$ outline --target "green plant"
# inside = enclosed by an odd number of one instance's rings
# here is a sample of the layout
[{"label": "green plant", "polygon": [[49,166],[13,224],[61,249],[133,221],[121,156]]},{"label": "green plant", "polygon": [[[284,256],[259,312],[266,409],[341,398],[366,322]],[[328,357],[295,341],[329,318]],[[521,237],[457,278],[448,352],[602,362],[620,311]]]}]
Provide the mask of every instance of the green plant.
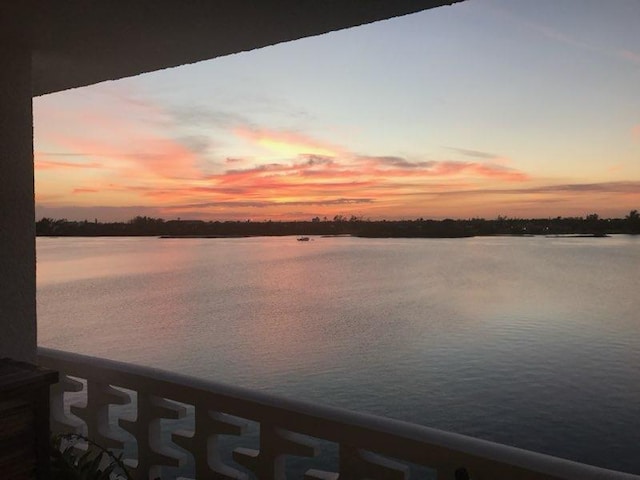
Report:
[{"label": "green plant", "polygon": [[[132,480],[122,460],[122,454],[116,455],[83,435],[75,434],[60,434],[52,436],[51,451],[51,480],[113,480],[117,479]],[[78,442],[85,443],[89,446],[85,452],[77,447]]]}]

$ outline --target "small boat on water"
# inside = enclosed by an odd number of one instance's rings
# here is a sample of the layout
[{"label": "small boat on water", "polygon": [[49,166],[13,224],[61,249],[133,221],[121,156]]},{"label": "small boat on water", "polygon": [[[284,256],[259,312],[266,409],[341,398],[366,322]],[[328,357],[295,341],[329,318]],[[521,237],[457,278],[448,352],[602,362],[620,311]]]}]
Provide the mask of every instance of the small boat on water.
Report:
[{"label": "small boat on water", "polygon": [[311,238],[307,237],[301,236],[303,237],[299,237],[298,236],[297,241],[309,241],[310,239]]}]

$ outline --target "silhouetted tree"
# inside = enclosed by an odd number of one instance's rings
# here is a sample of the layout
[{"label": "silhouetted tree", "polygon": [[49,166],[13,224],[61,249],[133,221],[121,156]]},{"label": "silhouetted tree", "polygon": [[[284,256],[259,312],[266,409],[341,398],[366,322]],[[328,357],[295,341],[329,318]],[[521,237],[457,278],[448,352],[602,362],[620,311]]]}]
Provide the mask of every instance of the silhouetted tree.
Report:
[{"label": "silhouetted tree", "polygon": [[640,213],[634,209],[628,214],[625,218],[628,228],[628,232],[634,234],[640,234]]}]

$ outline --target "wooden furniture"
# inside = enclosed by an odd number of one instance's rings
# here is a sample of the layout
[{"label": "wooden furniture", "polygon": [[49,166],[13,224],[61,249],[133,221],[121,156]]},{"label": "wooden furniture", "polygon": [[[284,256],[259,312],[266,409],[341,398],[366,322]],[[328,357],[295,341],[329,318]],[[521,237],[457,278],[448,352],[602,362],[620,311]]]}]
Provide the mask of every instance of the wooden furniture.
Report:
[{"label": "wooden furniture", "polygon": [[2,479],[11,480],[49,479],[50,438],[49,419],[49,386],[58,381],[58,373],[29,364],[4,358],[0,360],[0,474]]}]

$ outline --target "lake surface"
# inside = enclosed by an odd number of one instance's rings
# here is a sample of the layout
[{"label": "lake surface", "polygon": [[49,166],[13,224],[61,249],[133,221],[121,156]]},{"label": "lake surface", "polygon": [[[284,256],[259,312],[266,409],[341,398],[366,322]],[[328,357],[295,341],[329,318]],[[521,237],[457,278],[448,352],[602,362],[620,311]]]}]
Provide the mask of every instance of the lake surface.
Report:
[{"label": "lake surface", "polygon": [[40,345],[163,368],[219,381],[410,421],[619,470],[640,474],[640,237],[616,236],[609,238],[490,237],[462,239],[389,239],[317,238],[297,243],[293,237],[222,239],[93,238],[38,238],[38,340]]}]

